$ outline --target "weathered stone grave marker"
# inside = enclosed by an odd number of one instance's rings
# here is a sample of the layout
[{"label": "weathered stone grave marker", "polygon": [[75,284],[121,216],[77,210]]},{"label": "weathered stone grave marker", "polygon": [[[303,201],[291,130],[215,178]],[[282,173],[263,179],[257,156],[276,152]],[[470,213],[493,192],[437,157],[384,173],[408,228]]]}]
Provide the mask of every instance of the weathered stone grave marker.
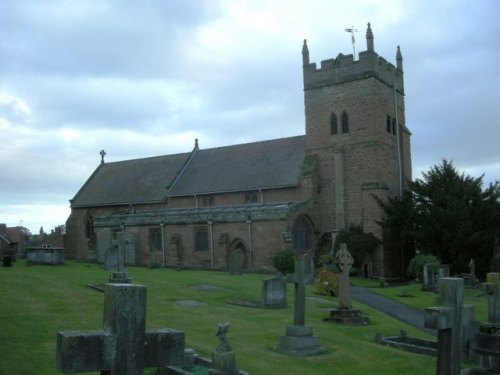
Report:
[{"label": "weathered stone grave marker", "polygon": [[488,308],[488,323],[480,325],[480,329],[475,336],[475,346],[474,351],[477,356],[477,363],[478,367],[473,368],[469,370],[469,374],[473,375],[500,374],[500,282],[500,273],[487,273],[487,282],[482,284],[482,288],[487,296]]},{"label": "weathered stone grave marker", "polygon": [[435,287],[434,274],[434,269],[432,264],[428,263],[423,266],[423,279],[422,288],[420,288],[424,291],[434,291]]},{"label": "weathered stone grave marker", "polygon": [[265,308],[287,308],[287,294],[286,281],[282,275],[269,278],[262,281],[262,297],[261,306]]},{"label": "weathered stone grave marker", "polygon": [[168,329],[145,330],[146,314],[146,287],[141,285],[125,284],[106,284],[103,319],[103,332],[88,332],[72,331],[58,332],[56,362],[58,369],[65,373],[75,373],[97,371],[109,375],[135,375],[142,374],[144,368],[159,367],[182,364],[184,348],[184,333],[176,330]]},{"label": "weathered stone grave marker", "polygon": [[339,308],[330,310],[330,317],[323,319],[326,321],[345,324],[348,325],[369,325],[369,318],[362,316],[360,311],[352,308],[350,293],[350,285],[349,274],[354,262],[353,258],[347,249],[346,244],[341,244],[341,247],[335,256],[334,261],[341,272],[339,282]]},{"label": "weathered stone grave marker", "polygon": [[319,338],[313,335],[313,328],[305,325],[305,285],[313,283],[314,271],[314,263],[312,258],[309,254],[305,254],[300,259],[295,262],[295,273],[287,275],[287,281],[294,284],[294,316],[293,325],[287,326],[285,336],[280,336],[278,342],[277,351],[286,354],[294,356],[304,356],[313,355],[325,350],[319,347]]},{"label": "weathered stone grave marker", "polygon": [[111,276],[108,281],[110,283],[132,283],[132,280],[129,276],[125,268],[125,234],[123,230],[117,233],[117,238],[114,242],[112,247],[108,249],[106,256],[106,261],[107,265],[111,267],[112,272]]},{"label": "weathered stone grave marker", "polygon": [[216,375],[239,375],[239,371],[236,366],[236,361],[235,354],[232,350],[229,344],[227,339],[227,335],[229,328],[229,322],[218,324],[218,329],[216,335],[219,339],[220,343],[212,353],[212,367],[209,371],[209,374]]},{"label": "weathered stone grave marker", "polygon": [[430,307],[425,309],[425,327],[438,330],[438,352],[436,370],[436,375],[459,375],[462,356],[462,320],[463,300],[464,280],[461,278],[441,278],[439,286],[439,302],[443,305],[438,307]]},{"label": "weathered stone grave marker", "polygon": [[471,288],[473,288],[475,286],[476,282],[475,267],[475,263],[473,259],[471,259],[469,263],[470,274],[469,275],[469,283]]}]

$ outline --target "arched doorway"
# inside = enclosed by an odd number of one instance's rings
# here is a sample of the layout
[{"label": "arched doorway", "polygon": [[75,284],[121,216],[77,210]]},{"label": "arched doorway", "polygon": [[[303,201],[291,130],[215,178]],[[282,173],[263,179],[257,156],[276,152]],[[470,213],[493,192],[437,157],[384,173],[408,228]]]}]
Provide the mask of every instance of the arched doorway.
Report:
[{"label": "arched doorway", "polygon": [[292,232],[293,240],[293,247],[294,251],[300,254],[310,251],[313,247],[313,227],[311,222],[309,218],[305,216],[299,216],[296,220],[293,226]]},{"label": "arched doorway", "polygon": [[247,261],[247,247],[241,239],[235,239],[230,245],[228,249],[227,262],[228,270],[230,274],[241,275],[248,266]]}]

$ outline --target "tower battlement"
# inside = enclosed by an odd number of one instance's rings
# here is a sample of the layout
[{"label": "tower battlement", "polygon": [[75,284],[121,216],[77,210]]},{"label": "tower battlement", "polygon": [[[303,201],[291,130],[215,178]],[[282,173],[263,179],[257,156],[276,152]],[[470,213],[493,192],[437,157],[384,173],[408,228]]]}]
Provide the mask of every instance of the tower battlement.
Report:
[{"label": "tower battlement", "polygon": [[335,58],[325,60],[321,61],[321,66],[318,70],[316,63],[309,63],[309,50],[305,39],[302,52],[303,56],[303,68],[304,88],[305,90],[317,88],[373,77],[390,86],[396,85],[396,89],[402,94],[404,94],[402,59],[400,50],[398,45],[396,57],[397,62],[396,66],[377,54],[373,48],[373,36],[370,25],[368,23],[367,36],[367,50],[359,53],[359,60],[354,60],[353,54],[345,55],[341,53]]}]

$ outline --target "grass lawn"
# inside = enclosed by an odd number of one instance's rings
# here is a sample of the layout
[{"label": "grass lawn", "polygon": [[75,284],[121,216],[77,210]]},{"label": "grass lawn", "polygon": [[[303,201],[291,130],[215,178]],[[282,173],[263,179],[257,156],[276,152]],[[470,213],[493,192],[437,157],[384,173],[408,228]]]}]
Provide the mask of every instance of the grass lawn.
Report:
[{"label": "grass lawn", "polygon": [[[329,309],[337,306],[336,298],[313,295],[312,285],[307,288],[306,324],[312,326],[326,352],[321,355],[303,358],[293,358],[273,351],[272,347],[277,344],[277,337],[284,334],[285,326],[292,323],[293,287],[288,288],[289,308],[278,310],[266,310],[230,305],[226,301],[238,299],[260,301],[261,281],[270,275],[250,274],[235,276],[220,272],[196,271],[178,271],[163,269],[150,270],[132,266],[128,270],[135,283],[147,286],[148,300],[146,324],[148,328],[173,328],[185,331],[186,347],[190,347],[206,358],[219,343],[215,335],[218,322],[230,321],[231,325],[228,338],[236,354],[238,367],[254,374],[384,374],[432,374],[435,370],[435,358],[404,352],[376,344],[373,339],[377,331],[385,336],[396,334],[404,328],[411,337],[431,338],[426,334],[363,305],[354,305],[370,317],[371,325],[364,327],[346,327],[323,322],[321,318],[328,317]],[[0,268],[0,374],[59,374],[55,366],[56,332],[64,330],[96,331],[102,328],[103,294],[85,286],[105,282],[109,274],[98,266],[70,261],[63,266],[45,266],[25,267],[24,261],[17,261],[12,268]],[[175,302],[186,299],[203,302],[208,305],[196,307],[181,306]],[[410,299],[417,301],[428,297],[410,289],[416,296]],[[199,285],[211,285],[220,289],[205,290],[194,287]],[[375,291],[385,294],[392,288],[374,288]],[[153,370],[147,370],[145,374],[153,374]]]}]

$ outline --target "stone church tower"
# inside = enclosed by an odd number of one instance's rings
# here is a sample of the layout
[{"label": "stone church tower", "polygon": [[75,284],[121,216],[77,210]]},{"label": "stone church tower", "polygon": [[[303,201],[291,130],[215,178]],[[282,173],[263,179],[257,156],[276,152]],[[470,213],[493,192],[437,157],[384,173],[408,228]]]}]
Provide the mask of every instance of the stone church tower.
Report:
[{"label": "stone church tower", "polygon": [[[336,58],[322,61],[320,68],[309,61],[309,50],[305,40],[303,47],[303,72],[306,130],[306,157],[316,165],[318,178],[315,201],[316,230],[334,235],[353,224],[362,226],[364,232],[371,232],[382,239],[381,227],[374,221],[380,219],[382,212],[372,195],[382,198],[401,195],[407,180],[411,179],[410,133],[405,124],[403,65],[402,56],[398,45],[395,66],[377,54],[374,49],[374,37],[369,23],[366,34],[366,51],[360,52],[357,61],[355,56],[339,54]],[[368,266],[372,274],[383,274],[384,264],[383,254],[381,250]]]}]

